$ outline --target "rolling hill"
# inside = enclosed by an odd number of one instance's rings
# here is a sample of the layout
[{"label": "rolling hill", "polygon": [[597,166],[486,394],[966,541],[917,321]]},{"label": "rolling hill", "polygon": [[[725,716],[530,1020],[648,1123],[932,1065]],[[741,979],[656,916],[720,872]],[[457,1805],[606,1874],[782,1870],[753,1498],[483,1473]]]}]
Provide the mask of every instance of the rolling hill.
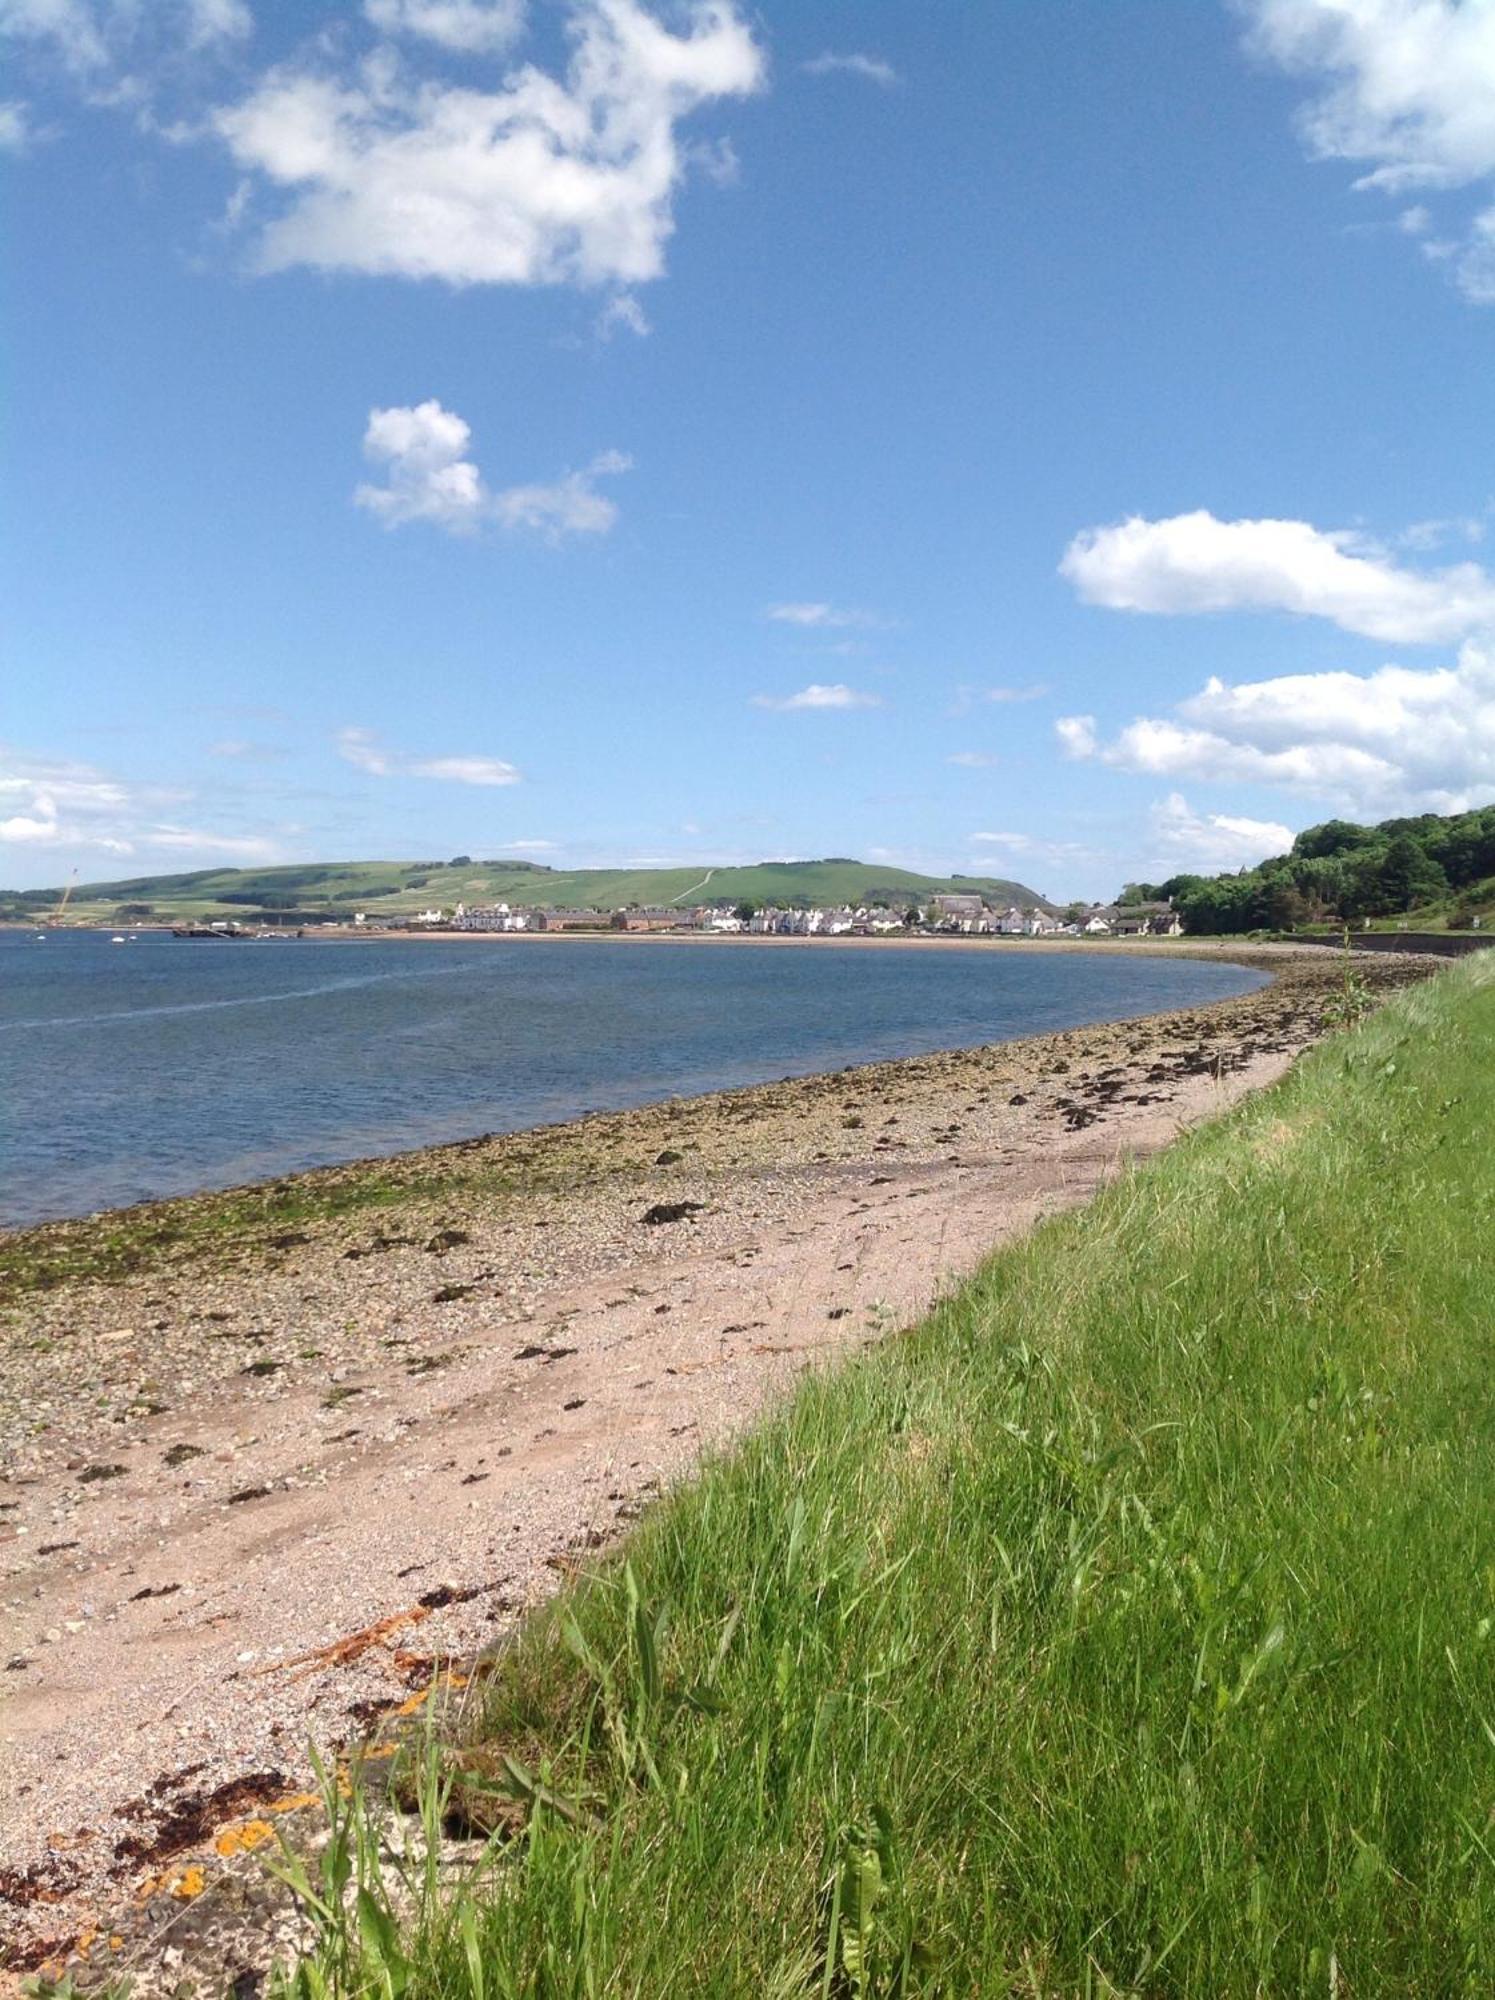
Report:
[{"label": "rolling hill", "polygon": [[[398,916],[430,907],[500,901],[563,908],[619,909],[635,904],[680,906],[719,901],[810,905],[884,903],[899,907],[939,892],[976,892],[997,903],[1052,907],[1032,889],[1005,878],[956,875],[940,878],[844,858],[759,863],[743,867],[558,870],[518,859],[472,860],[460,857],[448,862],[337,862],[143,876],[80,884],[68,899],[67,920],[78,923],[236,916],[247,922],[260,912],[301,912],[317,920],[365,911],[371,916]],[[0,892],[0,918],[33,922],[57,907],[62,889]]]}]

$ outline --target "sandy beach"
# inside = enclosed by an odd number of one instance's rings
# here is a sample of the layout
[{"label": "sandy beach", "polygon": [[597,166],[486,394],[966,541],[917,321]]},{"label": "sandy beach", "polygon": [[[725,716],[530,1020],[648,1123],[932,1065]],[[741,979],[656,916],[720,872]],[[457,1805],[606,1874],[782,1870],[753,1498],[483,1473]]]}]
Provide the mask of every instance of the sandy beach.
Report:
[{"label": "sandy beach", "polygon": [[[489,1647],[704,1451],[725,1442],[801,1373],[912,1322],[995,1248],[1281,1073],[1317,1033],[1340,970],[1328,953],[1230,951],[1278,975],[1258,993],[1190,1011],[685,1100],[0,1238],[1,1571],[3,1576],[0,1875],[0,1965],[17,1974],[85,1948],[89,1965],[159,1975],[260,1827],[304,1793],[307,1740],[345,1748]],[[1426,975],[1429,965],[1382,958],[1355,968],[1376,987]]]}]

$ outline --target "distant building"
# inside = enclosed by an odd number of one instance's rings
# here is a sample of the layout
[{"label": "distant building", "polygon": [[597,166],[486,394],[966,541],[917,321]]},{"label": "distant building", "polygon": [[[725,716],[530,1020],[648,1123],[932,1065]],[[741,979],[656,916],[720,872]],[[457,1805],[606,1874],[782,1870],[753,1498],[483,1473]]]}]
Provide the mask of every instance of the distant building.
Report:
[{"label": "distant building", "polygon": [[545,909],[532,912],[530,928],[550,932],[581,931],[605,931],[613,927],[610,914],[594,909],[568,910]]},{"label": "distant building", "polygon": [[452,928],[466,932],[514,932],[531,928],[531,914],[524,909],[514,910],[505,902],[485,908],[466,909],[459,905],[452,922]]},{"label": "distant building", "polygon": [[1113,928],[1117,936],[1178,936],[1183,934],[1183,924],[1179,915],[1168,901],[1148,901],[1124,906],[1117,911]]},{"label": "distant building", "polygon": [[939,917],[961,921],[975,921],[987,915],[985,901],[978,893],[937,893],[932,900]]},{"label": "distant building", "polygon": [[648,907],[615,911],[611,919],[611,928],[618,931],[648,933],[674,930],[682,927],[682,915],[678,910],[666,907]]}]

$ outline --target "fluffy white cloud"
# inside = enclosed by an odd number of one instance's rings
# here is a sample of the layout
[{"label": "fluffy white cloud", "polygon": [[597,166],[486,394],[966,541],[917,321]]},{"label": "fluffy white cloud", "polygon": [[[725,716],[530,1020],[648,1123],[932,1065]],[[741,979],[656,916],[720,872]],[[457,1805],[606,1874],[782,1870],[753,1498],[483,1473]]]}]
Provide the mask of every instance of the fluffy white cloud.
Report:
[{"label": "fluffy white cloud", "polygon": [[[1270,61],[1320,86],[1300,120],[1309,149],[1320,158],[1354,161],[1368,168],[1355,185],[1389,192],[1471,186],[1495,178],[1495,11],[1486,0],[1242,0],[1251,23],[1250,46]],[[1495,302],[1495,213],[1486,209],[1452,260],[1456,277],[1467,294],[1478,302]],[[1413,210],[1413,234],[1427,228],[1426,211]]]},{"label": "fluffy white cloud", "polygon": [[370,413],[363,446],[366,458],[385,469],[385,484],[360,483],[353,499],[391,527],[424,520],[455,534],[471,534],[490,522],[511,529],[532,529],[555,539],[571,534],[608,532],[618,518],[615,502],[596,490],[595,480],[628,471],[632,460],[617,451],[602,452],[583,470],[568,472],[551,484],[519,485],[493,493],[470,456],[471,430],[465,420],[433,399],[416,406],[375,409]]},{"label": "fluffy white cloud", "polygon": [[1293,836],[1287,825],[1238,816],[1195,812],[1183,795],[1174,791],[1151,809],[1150,829],[1166,874],[1189,872],[1210,873],[1253,866],[1269,856],[1284,853],[1291,847]]},{"label": "fluffy white cloud", "polygon": [[[633,285],[659,276],[673,225],[672,200],[687,163],[678,124],[705,104],[754,92],[763,81],[764,57],[731,0],[690,0],[681,33],[672,32],[635,0],[575,0],[570,27],[573,53],[564,80],[526,64],[489,91],[411,76],[387,47],[346,75],[293,63],[269,72],[242,102],[217,114],[216,129],[240,167],[284,192],[284,203],[259,240],[258,265],[266,271],[299,266],[471,283]],[[398,9],[434,18],[433,8]]]},{"label": "fluffy white cloud", "polygon": [[426,519],[455,532],[473,532],[491,504],[477,465],[465,456],[471,440],[470,426],[432,398],[415,407],[375,408],[370,414],[363,442],[365,457],[386,468],[386,485],[360,484],[354,498],[390,526]]},{"label": "fluffy white cloud", "polygon": [[787,697],[773,697],[761,694],[752,697],[753,705],[779,711],[834,710],[862,709],[882,706],[881,697],[873,693],[856,690],[844,684],[812,684]]},{"label": "fluffy white cloud", "polygon": [[1136,772],[1175,778],[1262,783],[1332,802],[1339,809],[1370,817],[1402,811],[1457,811],[1495,795],[1495,649],[1473,640],[1462,648],[1455,666],[1420,671],[1389,664],[1364,675],[1342,672],[1292,675],[1232,685],[1213,677],[1170,718],[1139,717],[1104,742],[1090,716],[1062,717],[1055,728],[1065,754]]},{"label": "fluffy white cloud", "polygon": [[422,37],[454,51],[469,54],[487,54],[506,48],[522,34],[527,14],[526,0],[365,0],[364,13],[372,24],[385,33]]},{"label": "fluffy white cloud", "polygon": [[1134,517],[1114,525],[1082,531],[1066,550],[1059,569],[1087,601],[1113,608],[1168,614],[1248,609],[1278,611],[1325,618],[1345,630],[1389,642],[1432,643],[1454,639],[1495,624],[1495,579],[1473,562],[1421,573],[1398,565],[1375,545],[1346,531],[1322,531],[1303,521],[1271,519],[1220,521],[1205,509],[1157,521]]},{"label": "fluffy white cloud", "polygon": [[770,605],[764,615],[770,620],[810,629],[862,628],[875,626],[881,622],[875,614],[859,609],[839,607],[823,602],[787,602]]},{"label": "fluffy white cloud", "polygon": [[815,76],[848,74],[889,89],[899,81],[897,70],[882,58],[860,52],[839,53],[826,52],[800,65],[804,73]]},{"label": "fluffy white cloud", "polygon": [[520,770],[503,759],[468,754],[415,759],[387,748],[371,730],[351,725],[338,731],[333,741],[340,758],[373,777],[407,776],[486,787],[514,785],[522,781]]},{"label": "fluffy white cloud", "polygon": [[163,815],[163,809],[190,800],[191,794],[171,787],[127,785],[92,766],[72,761],[31,757],[0,746],[0,845],[24,849],[51,849],[125,856],[152,849],[267,858],[277,851],[269,837],[187,827]]}]

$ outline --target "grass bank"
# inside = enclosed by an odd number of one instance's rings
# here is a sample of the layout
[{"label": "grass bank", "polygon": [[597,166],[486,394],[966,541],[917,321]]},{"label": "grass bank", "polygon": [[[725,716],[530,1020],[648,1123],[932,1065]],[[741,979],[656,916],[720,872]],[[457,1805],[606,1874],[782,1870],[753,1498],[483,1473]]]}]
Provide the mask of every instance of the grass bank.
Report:
[{"label": "grass bank", "polygon": [[493,1685],[466,1768],[481,1775],[467,1803],[508,1825],[477,1888],[387,1922],[367,1897],[361,1935],[330,1940],[302,1990],[421,1996],[1055,1994],[1429,1996],[1488,1992],[1495,1978],[1495,1634],[1495,1390],[1490,1337],[1495,1258],[1495,953],[1461,963],[1307,1056],[1286,1082],[1007,1253],[927,1323],[802,1390],[780,1417],[644,1520],[626,1553],[534,1621]]}]

